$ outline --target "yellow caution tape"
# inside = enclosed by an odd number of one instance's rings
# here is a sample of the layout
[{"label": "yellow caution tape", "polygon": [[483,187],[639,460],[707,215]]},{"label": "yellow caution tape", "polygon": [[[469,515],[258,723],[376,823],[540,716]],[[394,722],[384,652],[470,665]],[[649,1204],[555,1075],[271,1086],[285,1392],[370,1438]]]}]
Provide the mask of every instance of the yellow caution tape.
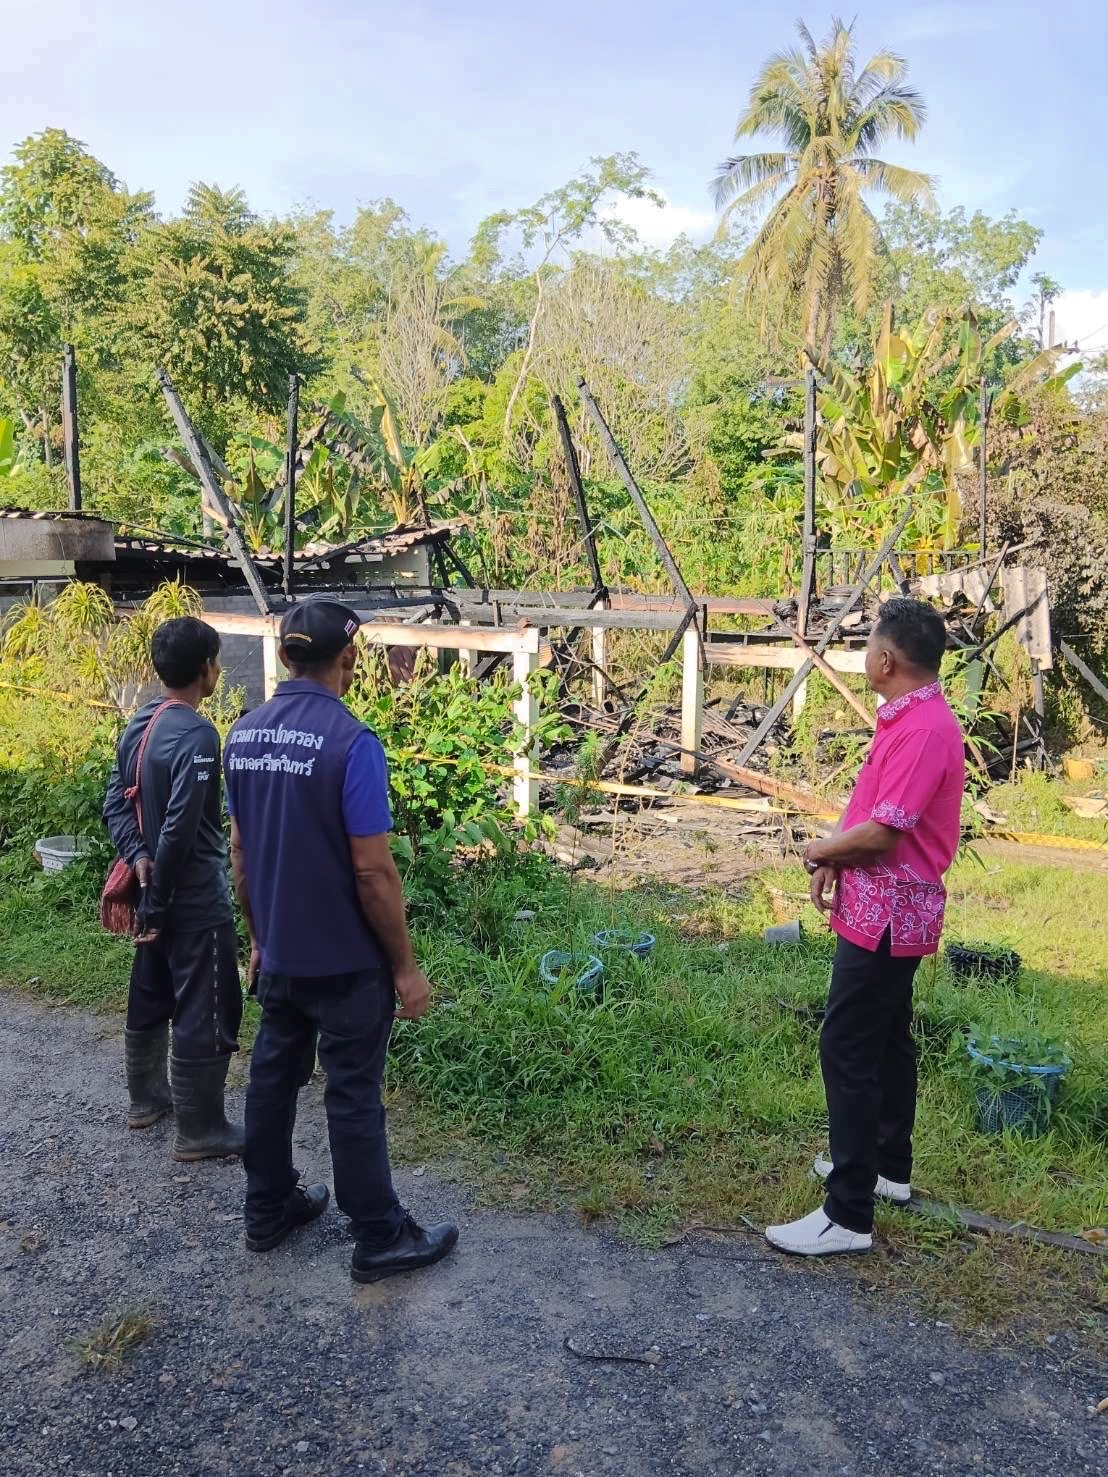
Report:
[{"label": "yellow caution tape", "polygon": [[1071,850],[1108,850],[1108,843],[1090,839],[1040,834],[990,830],[984,834],[983,839],[999,839],[1027,845],[1033,845]]},{"label": "yellow caution tape", "polygon": [[89,707],[106,710],[119,715],[119,710],[114,704],[63,691],[29,685],[0,681],[0,688],[38,697],[51,697],[72,703],[82,704]]}]

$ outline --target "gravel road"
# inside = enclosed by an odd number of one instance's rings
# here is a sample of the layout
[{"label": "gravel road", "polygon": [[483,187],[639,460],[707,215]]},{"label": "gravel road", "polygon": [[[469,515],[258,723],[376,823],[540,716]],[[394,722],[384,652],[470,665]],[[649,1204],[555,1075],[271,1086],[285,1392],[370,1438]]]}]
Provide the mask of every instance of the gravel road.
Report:
[{"label": "gravel road", "polygon": [[[437,1269],[359,1289],[348,1278],[349,1243],[337,1211],[268,1256],[250,1255],[242,1245],[241,1172],[234,1162],[178,1167],[168,1159],[169,1124],[134,1134],[124,1129],[118,1021],[40,1006],[0,995],[0,1469],[6,1477],[325,1474],[439,1477],[516,1473],[627,1477],[715,1474],[1030,1474],[1108,1474],[1108,1418],[1089,1411],[1108,1391],[1108,1371],[1065,1370],[1056,1355],[975,1352],[947,1329],[901,1311],[886,1317],[831,1268],[781,1262],[754,1237],[642,1251],[562,1217],[476,1210],[456,1185],[402,1168],[396,1177],[404,1199],[424,1217],[455,1216],[463,1227],[459,1251]],[[87,1371],[71,1349],[116,1310],[139,1304],[152,1315],[153,1331],[115,1370]],[[302,1096],[297,1160],[310,1179],[330,1176],[319,1087],[314,1082]],[[580,1352],[638,1356],[652,1362],[592,1362],[566,1350],[566,1339]]]}]

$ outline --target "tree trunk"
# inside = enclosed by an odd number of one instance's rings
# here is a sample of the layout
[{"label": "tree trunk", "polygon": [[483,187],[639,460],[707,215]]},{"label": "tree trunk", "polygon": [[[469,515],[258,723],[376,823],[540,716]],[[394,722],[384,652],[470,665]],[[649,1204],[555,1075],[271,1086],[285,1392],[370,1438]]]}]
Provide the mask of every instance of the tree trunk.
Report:
[{"label": "tree trunk", "polygon": [[517,400],[524,387],[534,354],[538,324],[543,309],[544,281],[542,275],[542,268],[545,264],[545,257],[536,275],[536,301],[529,329],[528,338],[523,358],[514,384],[508,400],[503,423],[503,436],[506,445],[510,436],[512,418]]},{"label": "tree trunk", "polygon": [[[808,263],[808,294],[805,336],[805,345],[808,355],[814,359],[818,357],[818,338],[820,313],[822,302],[821,284],[811,261]],[[818,187],[814,225],[817,236],[827,229],[827,204],[825,196],[825,186],[821,183]]]},{"label": "tree trunk", "polygon": [[819,283],[813,279],[809,291],[805,340],[806,349],[813,359],[817,359],[819,352],[817,340],[821,301]]}]

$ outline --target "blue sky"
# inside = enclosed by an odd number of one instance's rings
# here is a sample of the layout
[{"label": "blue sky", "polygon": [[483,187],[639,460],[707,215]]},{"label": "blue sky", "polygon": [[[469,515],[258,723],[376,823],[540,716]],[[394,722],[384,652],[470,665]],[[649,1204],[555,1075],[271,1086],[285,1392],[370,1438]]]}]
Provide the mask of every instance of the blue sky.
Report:
[{"label": "blue sky", "polygon": [[[514,0],[394,4],[290,0],[41,0],[8,9],[0,68],[0,154],[28,133],[56,124],[77,135],[133,188],[153,188],[163,211],[178,208],[192,179],[242,185],[255,208],[266,212],[315,203],[347,218],[359,202],[392,194],[418,223],[432,224],[460,252],[477,220],[494,209],[523,205],[574,174],[590,155],[634,148],[653,171],[669,210],[632,213],[643,234],[659,244],[683,228],[703,237],[713,226],[707,181],[726,152],[753,75],[768,53],[791,42],[794,7],[704,0],[565,0],[550,6]],[[1108,9],[1101,0],[1072,0],[1063,4],[943,2],[906,5],[859,3],[853,11],[861,54],[886,44],[904,53],[930,110],[920,144],[888,154],[939,176],[939,202],[1000,213],[1013,206],[1046,232],[1035,265],[1064,282],[1059,332],[1108,348]],[[827,28],[828,11],[796,6],[818,36]]]}]

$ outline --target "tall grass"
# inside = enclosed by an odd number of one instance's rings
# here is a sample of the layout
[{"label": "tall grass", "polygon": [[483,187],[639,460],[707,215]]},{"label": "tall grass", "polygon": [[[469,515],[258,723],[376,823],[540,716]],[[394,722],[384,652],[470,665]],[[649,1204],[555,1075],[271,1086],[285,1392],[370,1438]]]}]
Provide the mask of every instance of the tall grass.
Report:
[{"label": "tall grass", "polygon": [[[509,878],[482,906],[501,920],[498,934],[483,921],[479,944],[464,908],[447,927],[423,937],[423,957],[446,998],[430,1018],[397,1034],[393,1074],[443,1113],[505,1147],[553,1158],[585,1178],[614,1163],[648,1169],[658,1190],[660,1158],[673,1210],[694,1208],[708,1166],[747,1213],[769,1219],[813,1201],[814,1189],[798,1174],[825,1140],[825,1106],[818,1061],[818,1009],[826,990],[834,941],[814,923],[799,949],[765,944],[761,932],[773,918],[768,893],[756,882],[740,901],[674,894],[661,887],[614,893],[582,887],[574,900],[564,875],[553,874],[540,892]],[[958,984],[940,960],[925,961],[919,974],[916,1010],[922,1082],[917,1182],[934,1195],[1040,1225],[1078,1230],[1108,1220],[1104,1149],[1108,1126],[1108,1003],[1096,918],[1106,916],[1108,878],[1007,865],[987,874],[967,865],[956,874],[951,925],[967,937],[1011,940],[1029,965],[1017,985]],[[1048,1134],[1038,1140],[984,1137],[977,1131],[972,1093],[961,1072],[966,1028],[979,1021],[1007,1034],[1030,1028],[1068,1040],[1076,1062]],[[547,947],[588,946],[593,933],[615,922],[648,929],[659,941],[649,960],[608,953],[603,1000],[540,981],[537,962]],[[804,875],[788,870],[772,874],[776,888],[801,894]],[[536,911],[534,921],[512,922],[520,907]]]}]

